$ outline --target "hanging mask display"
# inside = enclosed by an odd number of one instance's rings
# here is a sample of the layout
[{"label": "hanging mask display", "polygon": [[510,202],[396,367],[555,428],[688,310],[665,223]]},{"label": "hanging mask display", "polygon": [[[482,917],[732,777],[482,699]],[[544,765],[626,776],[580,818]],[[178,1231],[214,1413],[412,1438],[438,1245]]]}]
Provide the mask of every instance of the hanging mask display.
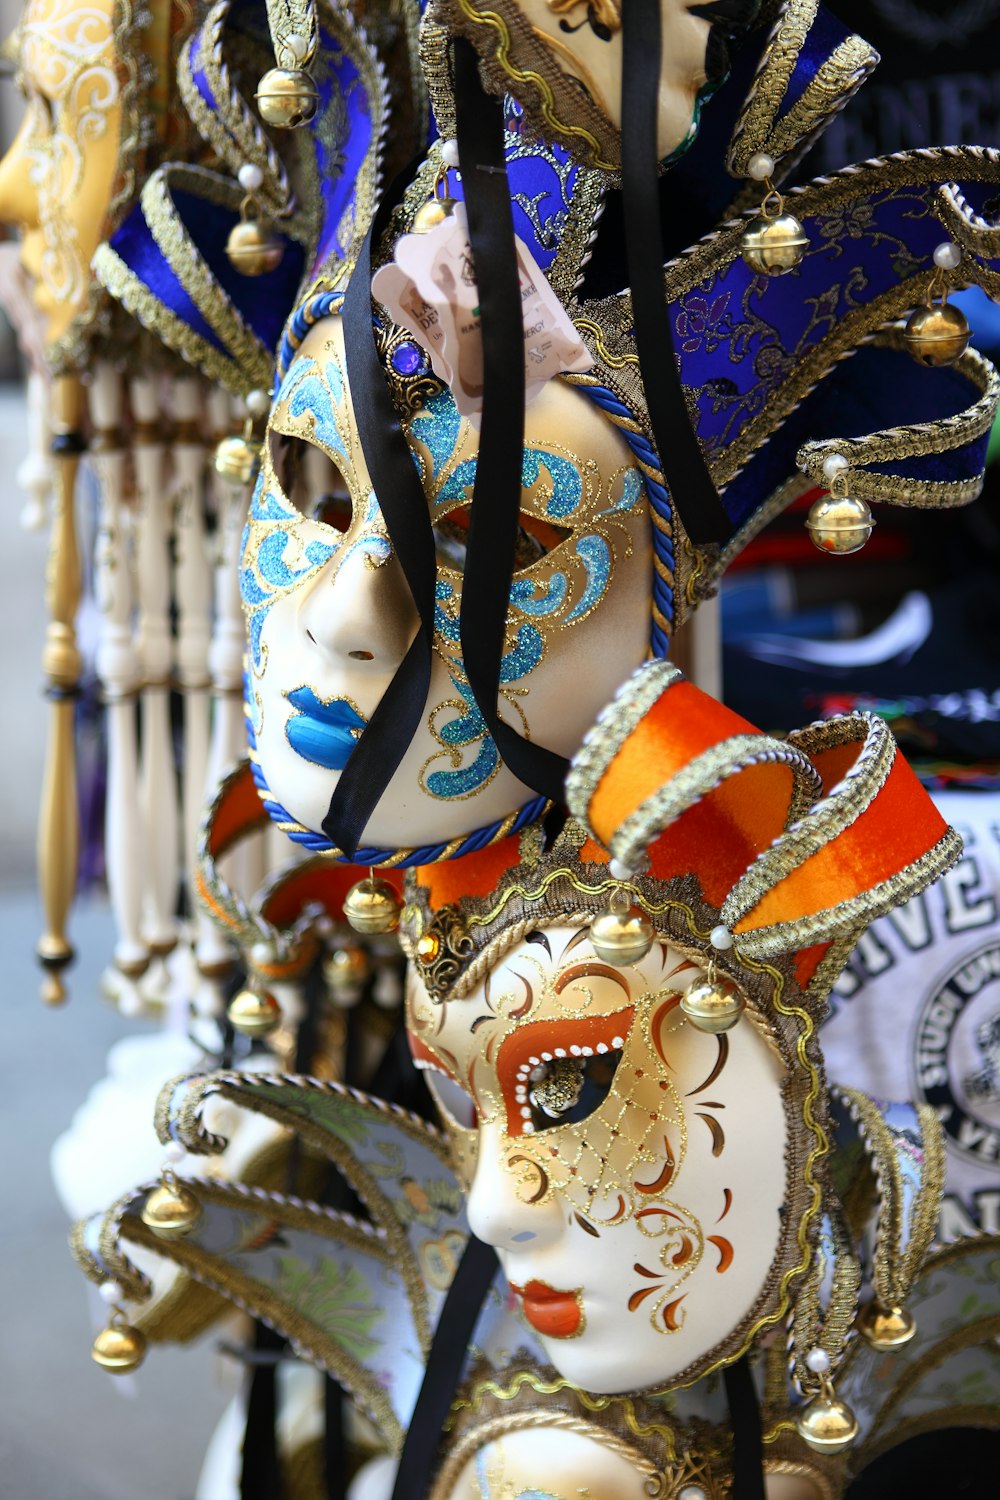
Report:
[{"label": "hanging mask display", "polygon": [[[972,499],[999,388],[991,368],[971,351],[946,368],[918,369],[899,330],[878,332],[922,298],[962,279],[993,286],[992,244],[980,213],[999,169],[988,152],[923,153],[846,172],[780,197],[774,185],[875,63],[870,48],[814,8],[789,6],[771,36],[751,35],[757,75],[737,98],[728,84],[710,106],[730,133],[729,170],[763,184],[766,225],[791,214],[804,234],[793,275],[773,277],[745,251],[746,220],[730,220],[666,265],[663,277],[678,375],[715,506],[710,526],[675,447],[660,450],[629,293],[596,296],[588,277],[628,276],[603,236],[616,173],[576,159],[560,133],[541,139],[529,91],[512,86],[494,127],[495,163],[457,125],[463,98],[476,119],[495,107],[472,65],[449,61],[447,24],[433,11],[423,22],[423,62],[439,127],[447,133],[384,212],[358,265],[374,269],[372,313],[337,289],[308,292],[286,329],[260,481],[244,546],[242,584],[249,634],[247,701],[252,763],[269,813],[293,840],[366,863],[402,865],[456,857],[534,821],[561,795],[567,755],[598,708],[649,650],[662,657],[672,634],[761,525],[814,484],[834,491],[809,521],[816,544],[835,553],[862,546],[872,527],[871,501],[937,506]],[[519,498],[501,500],[489,404],[480,405],[486,335],[472,278],[483,209],[469,187],[502,182],[515,233],[531,259],[520,268],[525,346],[509,356],[526,367]],[[533,292],[542,280],[590,362],[532,385]],[[870,428],[841,435],[837,414],[865,389]],[[701,9],[670,20],[698,29],[703,50],[715,34]],[[329,487],[312,488],[309,451],[323,451]],[[833,95],[819,96],[819,71],[835,80]],[[705,80],[704,51],[690,75]],[[344,282],[340,261],[324,279]]]},{"label": "hanging mask display", "polygon": [[[129,1300],[145,1296],[129,1247],[142,1245],[275,1323],[311,1361],[336,1374],[375,1423],[390,1454],[401,1450],[436,1322],[458,1316],[447,1298],[469,1231],[496,1248],[501,1266],[474,1326],[450,1423],[434,1457],[426,1494],[457,1497],[488,1470],[553,1493],[585,1464],[608,1493],[632,1493],[654,1474],[672,1497],[690,1480],[723,1495],[741,1461],[728,1417],[746,1377],[762,1401],[765,1476],[796,1475],[804,1495],[838,1495],[870,1451],[904,1431],[911,1410],[871,1386],[873,1361],[890,1359],[903,1386],[949,1327],[971,1274],[981,1288],[986,1245],[944,1253],[921,1280],[941,1192],[944,1151],[932,1110],[879,1103],[849,1088],[827,1093],[817,1032],[830,984],[864,922],[921,889],[955,860],[961,848],[877,721],[854,713],[776,741],[698,692],[673,668],[651,663],[629,683],[574,761],[569,794],[591,828],[569,822],[548,849],[536,829],[469,859],[424,867],[410,876],[400,930],[412,964],[406,1010],[412,1053],[434,1096],[444,1133],[380,1101],[318,1080],[221,1071],[171,1085],[160,1105],[161,1132],[196,1152],[220,1149],[201,1116],[213,1097],[287,1123],[333,1162],[371,1213],[371,1227],[320,1208],[194,1178],[187,1186],[205,1218],[169,1240],[149,1222],[147,1188],[80,1233],[77,1254],[92,1277],[113,1275]],[[647,923],[643,951],[609,962],[598,925],[620,896]],[[947,1379],[936,1375],[919,1398],[938,1425],[963,1419]],[[708,988],[737,999],[723,1023],[704,1006]],[[881,1202],[871,1260],[859,1248],[874,1202]],[[281,1228],[273,1250],[260,1251],[260,1217]],[[767,1334],[787,1317],[789,1348]],[[672,769],[658,775],[653,747]]]}]

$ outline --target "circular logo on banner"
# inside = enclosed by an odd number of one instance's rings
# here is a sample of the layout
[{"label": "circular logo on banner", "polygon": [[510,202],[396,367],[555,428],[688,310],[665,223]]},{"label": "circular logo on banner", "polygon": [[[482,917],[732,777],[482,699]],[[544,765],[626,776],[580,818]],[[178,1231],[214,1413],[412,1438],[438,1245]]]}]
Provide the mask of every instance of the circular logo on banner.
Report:
[{"label": "circular logo on banner", "polygon": [[919,1014],[915,1035],[914,1069],[919,1096],[935,1109],[951,1146],[972,1162],[1000,1164],[1000,943],[995,943],[964,959],[933,991]]}]

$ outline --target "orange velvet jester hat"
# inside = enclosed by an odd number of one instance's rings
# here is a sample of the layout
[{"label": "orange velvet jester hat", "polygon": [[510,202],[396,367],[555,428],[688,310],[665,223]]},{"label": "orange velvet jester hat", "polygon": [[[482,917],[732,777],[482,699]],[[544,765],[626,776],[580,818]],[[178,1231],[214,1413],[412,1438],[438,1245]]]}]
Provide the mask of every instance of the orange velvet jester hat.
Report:
[{"label": "orange velvet jester hat", "polygon": [[793,732],[785,740],[769,736],[695,687],[667,661],[642,665],[600,716],[571,765],[566,794],[574,820],[546,851],[540,828],[448,864],[416,868],[410,875],[402,926],[403,943],[431,993],[441,1000],[467,995],[498,957],[532,926],[544,927],[571,914],[598,913],[622,892],[660,933],[670,929],[678,899],[689,913],[687,940],[729,969],[790,961],[795,982],[816,1002],[824,997],[861,932],[873,919],[912,897],[953,865],[961,853],[960,835],[946,824],[899,751],[885,722],[864,712],[838,716]]}]

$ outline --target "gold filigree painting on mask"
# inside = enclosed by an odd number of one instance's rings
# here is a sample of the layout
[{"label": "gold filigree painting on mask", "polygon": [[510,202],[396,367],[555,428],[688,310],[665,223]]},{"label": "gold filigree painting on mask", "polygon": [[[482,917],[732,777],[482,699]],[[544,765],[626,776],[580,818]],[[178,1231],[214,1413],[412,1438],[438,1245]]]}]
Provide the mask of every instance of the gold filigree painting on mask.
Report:
[{"label": "gold filigree painting on mask", "polygon": [[[492,86],[498,93],[510,89],[540,134],[561,144],[590,165],[614,171],[621,165],[623,43],[620,0],[494,0],[488,6],[477,0],[433,0],[428,12],[431,23],[468,38],[479,52]],[[728,73],[732,46],[756,19],[760,0],[709,0],[701,5],[684,0],[660,0],[662,63],[658,90],[657,154],[661,161],[675,157],[691,143],[697,131],[701,106]]]},{"label": "gold filigree painting on mask", "polygon": [[436,1100],[468,1198],[472,1232],[495,1247],[525,1316],[561,1375],[591,1391],[614,1392],[690,1379],[717,1359],[719,1346],[772,1310],[779,1279],[773,1267],[795,1259],[794,1241],[786,1246],[786,1203],[795,1195],[787,1173],[809,1131],[789,1113],[790,1044],[756,1006],[730,1035],[711,1036],[688,1023],[680,1004],[684,991],[704,977],[705,954],[663,936],[637,964],[612,966],[596,958],[586,919],[529,930],[461,999],[434,1000],[422,981],[419,955],[411,966],[406,1007],[412,1052]]},{"label": "gold filigree painting on mask", "polygon": [[137,150],[135,106],[139,60],[135,52],[131,8],[127,0],[93,0],[85,5],[72,0],[29,0],[15,37],[19,80],[28,106],[19,132],[0,165],[0,221],[19,227],[22,237],[21,261],[32,282],[35,302],[44,320],[49,357],[55,365],[74,356],[73,342],[93,318],[98,293],[89,268],[92,255],[108,230],[116,201],[123,201],[131,194],[130,159]]}]

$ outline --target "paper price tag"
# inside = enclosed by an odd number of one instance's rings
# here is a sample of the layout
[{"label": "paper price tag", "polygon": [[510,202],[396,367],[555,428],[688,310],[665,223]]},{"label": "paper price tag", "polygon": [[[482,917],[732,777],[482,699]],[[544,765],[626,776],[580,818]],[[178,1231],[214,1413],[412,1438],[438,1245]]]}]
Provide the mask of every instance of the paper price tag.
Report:
[{"label": "paper price tag", "polygon": [[[483,392],[483,358],[479,301],[464,204],[458,203],[454,212],[428,233],[403,236],[396,246],[394,261],[375,274],[372,290],[396,322],[405,327],[427,352],[437,376],[449,385],[460,413],[476,423],[481,415]],[[526,392],[526,403],[537,397],[548,380],[562,372],[584,372],[594,363],[572,323],[523,240],[515,239],[522,307]]]}]

